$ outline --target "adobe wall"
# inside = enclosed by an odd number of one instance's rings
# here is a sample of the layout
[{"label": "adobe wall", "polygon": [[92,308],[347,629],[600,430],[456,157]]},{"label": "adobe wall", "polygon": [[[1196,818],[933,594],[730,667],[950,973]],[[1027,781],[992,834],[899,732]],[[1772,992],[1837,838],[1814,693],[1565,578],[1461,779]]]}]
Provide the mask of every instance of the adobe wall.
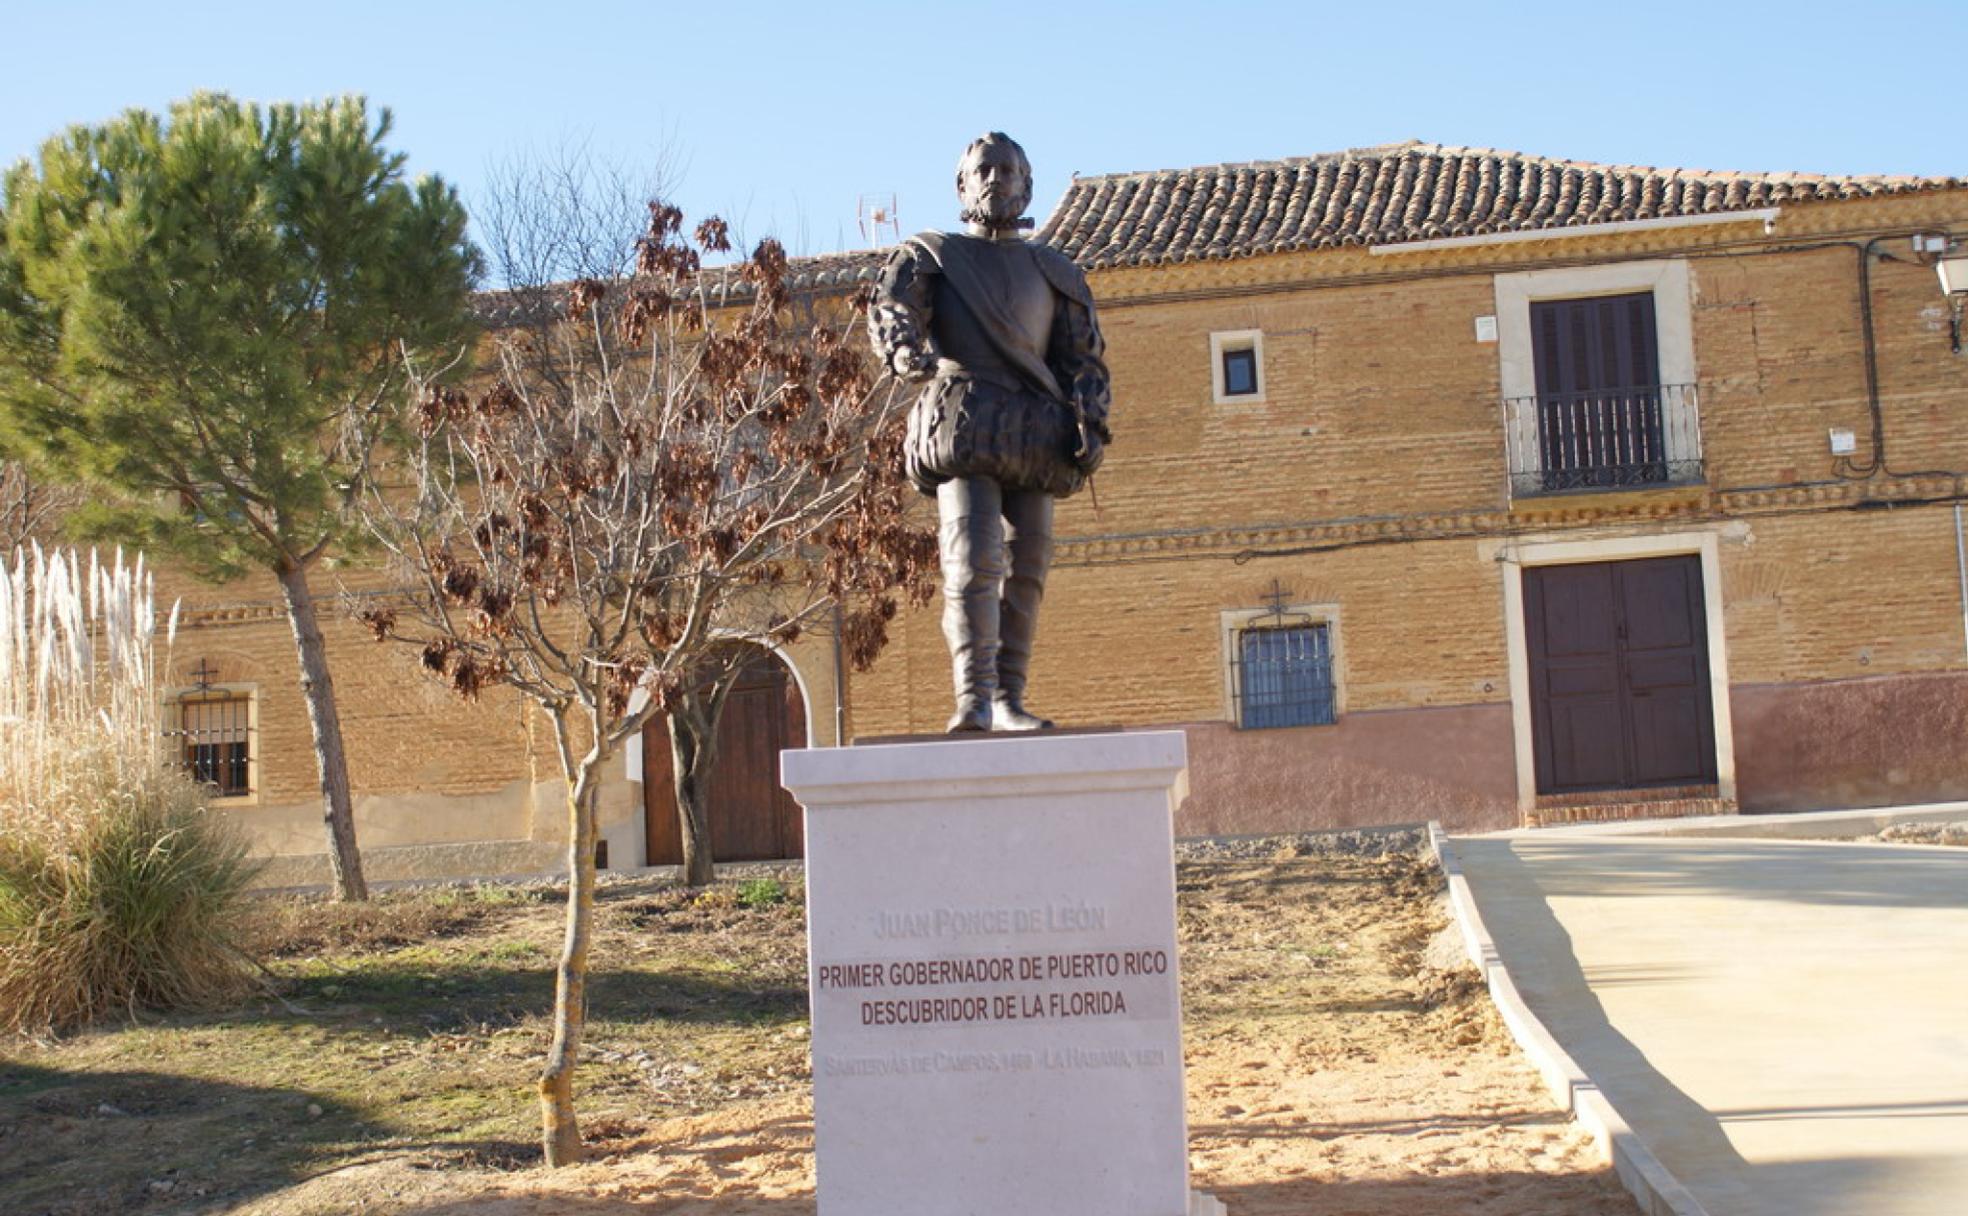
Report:
[{"label": "adobe wall", "polygon": [[1968,674],[1953,672],[1781,685],[1738,685],[1733,689],[1742,805],[1744,812],[1790,812],[1968,800]]},{"label": "adobe wall", "polygon": [[1226,722],[1185,724],[1190,750],[1190,794],[1174,822],[1179,836],[1204,836],[1269,833],[1436,821],[1452,832],[1482,832],[1516,827],[1518,819],[1509,711],[1505,706],[1482,705],[1403,710],[1380,710],[1348,715],[1332,726],[1240,731]]}]

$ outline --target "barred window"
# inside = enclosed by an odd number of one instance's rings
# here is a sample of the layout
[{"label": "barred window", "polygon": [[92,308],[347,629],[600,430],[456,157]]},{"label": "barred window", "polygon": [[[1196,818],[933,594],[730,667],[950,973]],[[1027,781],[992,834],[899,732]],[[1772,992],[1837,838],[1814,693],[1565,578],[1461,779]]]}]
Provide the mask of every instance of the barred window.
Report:
[{"label": "barred window", "polygon": [[1329,724],[1336,721],[1335,693],[1329,627],[1324,622],[1290,626],[1242,629],[1238,634],[1238,656],[1235,664],[1236,698],[1240,726],[1249,729]]},{"label": "barred window", "polygon": [[252,793],[251,695],[217,692],[189,695],[176,702],[177,725],[166,733],[178,750],[180,761],[193,779],[210,787],[216,797],[244,796]]}]

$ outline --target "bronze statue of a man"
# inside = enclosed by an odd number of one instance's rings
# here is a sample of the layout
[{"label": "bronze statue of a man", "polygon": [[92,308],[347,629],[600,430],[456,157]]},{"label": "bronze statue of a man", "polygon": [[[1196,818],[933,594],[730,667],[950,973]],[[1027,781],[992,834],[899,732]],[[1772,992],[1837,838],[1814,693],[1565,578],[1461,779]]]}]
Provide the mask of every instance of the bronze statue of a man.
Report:
[{"label": "bronze statue of a man", "polygon": [[1018,143],[994,131],[971,143],[958,163],[957,182],[965,233],[921,233],[900,244],[884,267],[869,315],[876,352],[896,374],[925,386],[908,416],[907,473],[919,490],[937,498],[945,602],[943,626],[953,657],[957,709],[948,731],[1029,731],[1052,726],[1023,703],[1038,610],[1051,557],[1053,500],[1076,492],[1100,464],[1108,439],[1109,376],[1086,277],[1068,257],[1021,236],[1032,191],[1030,164]]}]

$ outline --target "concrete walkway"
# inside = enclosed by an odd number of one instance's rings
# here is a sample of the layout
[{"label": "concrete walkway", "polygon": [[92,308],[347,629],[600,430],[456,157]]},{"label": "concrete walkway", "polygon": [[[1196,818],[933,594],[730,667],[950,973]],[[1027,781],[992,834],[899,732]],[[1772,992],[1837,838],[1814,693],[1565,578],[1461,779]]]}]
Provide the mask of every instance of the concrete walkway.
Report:
[{"label": "concrete walkway", "polygon": [[1744,838],[1649,837],[1596,829],[1457,838],[1451,845],[1499,957],[1529,1007],[1662,1165],[1710,1216],[1958,1216],[1968,1212],[1968,849]]}]

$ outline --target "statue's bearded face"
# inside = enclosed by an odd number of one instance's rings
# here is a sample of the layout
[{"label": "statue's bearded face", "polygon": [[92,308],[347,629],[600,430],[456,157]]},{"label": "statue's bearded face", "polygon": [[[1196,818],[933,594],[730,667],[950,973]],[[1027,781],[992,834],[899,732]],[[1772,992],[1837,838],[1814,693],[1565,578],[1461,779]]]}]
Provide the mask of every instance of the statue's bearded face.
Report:
[{"label": "statue's bearded face", "polygon": [[965,157],[958,174],[958,191],[963,208],[962,217],[966,222],[978,222],[994,228],[1010,228],[1024,214],[1031,201],[1031,181],[1029,165],[1015,143],[991,142],[977,146]]}]

